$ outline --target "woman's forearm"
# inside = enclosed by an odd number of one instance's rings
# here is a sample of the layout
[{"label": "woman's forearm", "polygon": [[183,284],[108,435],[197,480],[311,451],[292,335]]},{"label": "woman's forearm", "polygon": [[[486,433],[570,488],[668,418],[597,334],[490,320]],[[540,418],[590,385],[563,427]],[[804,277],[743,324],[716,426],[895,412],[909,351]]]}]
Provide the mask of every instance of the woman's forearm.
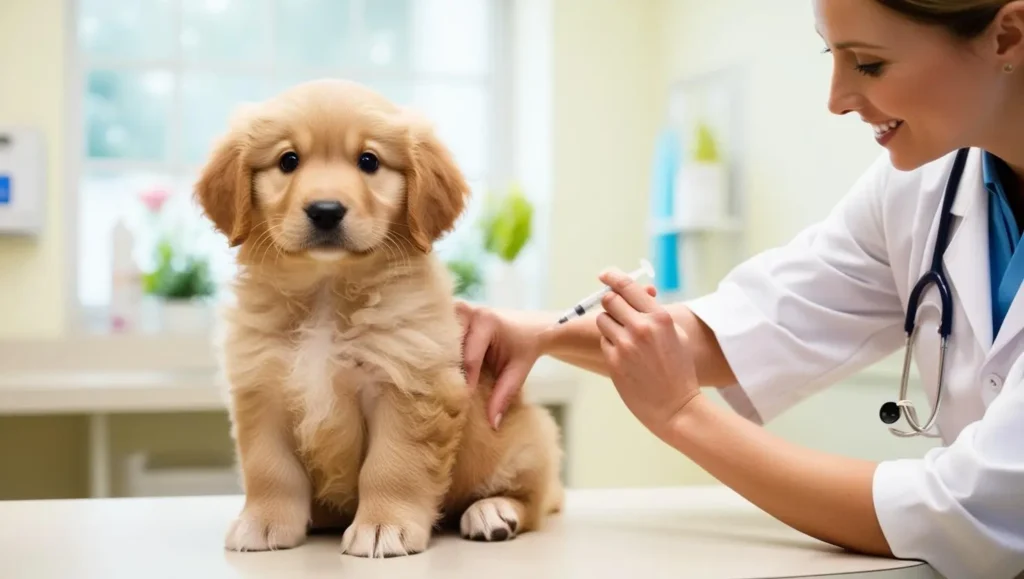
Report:
[{"label": "woman's forearm", "polygon": [[541,334],[541,354],[549,356],[584,369],[601,375],[608,376],[608,371],[600,345],[600,335],[593,315],[575,319],[560,325],[547,327]]},{"label": "woman's forearm", "polygon": [[714,404],[704,396],[699,396],[684,407],[666,431],[658,434],[663,440],[687,456],[714,477],[771,515],[797,530],[826,542],[854,551],[883,556],[892,556],[875,514],[872,491],[875,462],[840,457],[799,447],[777,437],[733,412]]},{"label": "woman's forearm", "polygon": [[[596,323],[596,312],[558,326],[546,326],[541,332],[541,353],[598,374],[608,376],[608,370],[600,345],[601,336]],[[735,384],[735,377],[712,331],[683,304],[671,304],[666,307],[675,321],[689,337],[689,345],[693,348],[698,380],[702,386],[722,387]]]},{"label": "woman's forearm", "polygon": [[702,321],[683,303],[666,305],[665,309],[670,313],[676,325],[680,327],[688,337],[688,342],[693,351],[694,361],[698,382],[701,386],[720,387],[730,386],[736,383],[736,378],[727,360],[713,331]]}]

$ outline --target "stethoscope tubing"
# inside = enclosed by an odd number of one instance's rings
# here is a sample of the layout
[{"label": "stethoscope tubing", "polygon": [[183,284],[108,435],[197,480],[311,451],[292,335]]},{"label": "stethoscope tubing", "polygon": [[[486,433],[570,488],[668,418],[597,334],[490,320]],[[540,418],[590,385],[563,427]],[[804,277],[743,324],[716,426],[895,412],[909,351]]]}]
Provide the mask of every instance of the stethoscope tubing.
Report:
[{"label": "stethoscope tubing", "polygon": [[[961,180],[969,149],[963,148],[958,151],[946,185],[938,230],[930,268],[915,285],[909,296],[904,327],[907,337],[898,401],[884,403],[879,412],[882,423],[894,424],[901,416],[905,416],[910,427],[910,432],[891,427],[889,432],[900,437],[912,437],[920,435],[928,437],[939,437],[929,432],[934,426],[942,400],[945,361],[949,337],[952,329],[953,307],[952,296],[942,263],[944,252],[948,244],[953,215],[952,206]],[[907,394],[912,353],[919,327],[915,322],[921,298],[930,285],[935,285],[940,299],[940,322],[939,331],[941,342],[939,356],[935,405],[927,422],[921,426],[914,406],[907,398]]]}]

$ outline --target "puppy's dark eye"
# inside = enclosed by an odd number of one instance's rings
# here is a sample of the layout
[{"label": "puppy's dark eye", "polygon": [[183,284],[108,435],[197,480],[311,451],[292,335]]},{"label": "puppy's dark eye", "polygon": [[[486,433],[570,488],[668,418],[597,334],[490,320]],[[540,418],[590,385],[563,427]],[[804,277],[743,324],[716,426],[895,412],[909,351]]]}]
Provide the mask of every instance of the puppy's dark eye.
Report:
[{"label": "puppy's dark eye", "polygon": [[363,171],[367,173],[375,173],[379,167],[379,160],[377,156],[369,152],[363,152],[358,160],[358,167]]},{"label": "puppy's dark eye", "polygon": [[294,151],[288,151],[281,156],[279,160],[279,167],[282,172],[286,173],[290,173],[296,170],[299,164],[299,157]]}]

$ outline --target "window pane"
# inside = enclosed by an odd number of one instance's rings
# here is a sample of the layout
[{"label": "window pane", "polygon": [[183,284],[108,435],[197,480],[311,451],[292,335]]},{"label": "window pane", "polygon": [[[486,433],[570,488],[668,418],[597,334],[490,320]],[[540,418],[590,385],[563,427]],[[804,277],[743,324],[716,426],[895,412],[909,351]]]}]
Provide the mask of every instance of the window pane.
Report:
[{"label": "window pane", "polygon": [[416,32],[413,53],[415,70],[419,72],[450,74],[483,74],[488,71],[490,58],[491,14],[492,0],[416,0],[414,11]]},{"label": "window pane", "polygon": [[162,71],[124,71],[94,70],[88,73],[84,107],[86,148],[87,156],[95,158],[115,158],[156,161],[166,159],[168,134],[173,97],[174,78],[171,73]]},{"label": "window pane", "polygon": [[175,55],[175,41],[173,37],[174,9],[175,2],[171,0],[79,0],[78,35],[79,45],[88,57],[102,57],[122,59],[169,59]]},{"label": "window pane", "polygon": [[434,123],[439,137],[452,151],[461,169],[470,180],[482,177],[486,171],[490,144],[487,99],[487,89],[482,86],[470,84],[460,85],[429,83],[416,86],[414,94],[414,107],[422,112]]},{"label": "window pane", "polygon": [[145,257],[145,245],[151,242],[152,228],[145,226],[145,214],[139,197],[146,191],[156,189],[170,189],[174,183],[170,175],[140,171],[127,173],[90,170],[83,175],[79,193],[79,227],[78,236],[79,282],[78,286],[79,298],[84,306],[103,306],[109,303],[111,287],[112,261],[112,240],[113,228],[122,217],[137,236],[135,257],[141,262]]},{"label": "window pane", "polygon": [[414,101],[413,86],[410,82],[399,79],[380,79],[376,78],[368,80],[349,77],[340,77],[336,75],[308,74],[289,74],[279,75],[274,87],[275,93],[287,90],[303,82],[325,78],[342,78],[359,82],[378,92],[387,98],[400,105],[408,105]]},{"label": "window pane", "polygon": [[[87,170],[81,180],[78,246],[79,272],[79,299],[84,307],[106,307],[110,300],[112,265],[112,233],[119,219],[123,219],[135,237],[135,259],[143,270],[152,267],[154,247],[162,231],[169,231],[180,250],[207,256],[211,263],[211,270],[216,280],[225,280],[233,271],[233,253],[223,236],[215,232],[190,196],[195,175],[180,176],[142,171],[113,171]],[[142,197],[152,191],[166,191],[167,197],[160,210],[161,217],[156,217],[146,206]]]},{"label": "window pane", "polygon": [[205,63],[242,62],[256,64],[265,64],[271,56],[268,39],[270,31],[270,7],[267,0],[182,0],[183,19],[181,41],[184,56],[187,60]]},{"label": "window pane", "polygon": [[[275,57],[279,65],[294,65],[310,67],[336,67],[350,63],[351,59],[348,48],[351,26],[351,9],[349,0],[277,0],[275,15]],[[287,66],[278,66],[280,72],[290,71]]]},{"label": "window pane", "polygon": [[228,129],[230,119],[241,103],[258,101],[270,96],[271,84],[267,78],[262,76],[228,76],[209,73],[186,72],[183,78],[182,158],[189,164],[197,164],[205,162],[214,140]]},{"label": "window pane", "polygon": [[353,64],[357,67],[374,70],[403,71],[409,68],[409,55],[412,32],[412,8],[410,0],[375,0],[363,3],[364,9],[362,24],[358,29],[362,34],[357,45],[359,49],[356,54],[356,60]]}]

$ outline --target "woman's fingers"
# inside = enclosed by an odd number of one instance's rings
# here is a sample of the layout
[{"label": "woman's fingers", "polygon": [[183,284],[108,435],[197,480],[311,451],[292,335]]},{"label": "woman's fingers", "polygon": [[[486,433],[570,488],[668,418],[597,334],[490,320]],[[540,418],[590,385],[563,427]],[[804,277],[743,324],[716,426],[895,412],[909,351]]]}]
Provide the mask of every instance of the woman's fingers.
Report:
[{"label": "woman's fingers", "polygon": [[463,340],[463,363],[469,388],[475,388],[478,383],[482,366],[486,353],[490,346],[493,339],[496,327],[496,321],[489,316],[476,316],[469,318],[469,325]]},{"label": "woman's fingers", "polygon": [[644,313],[657,309],[659,305],[649,290],[650,286],[646,287],[634,281],[625,273],[617,269],[613,269],[603,272],[599,277],[600,281],[613,289],[618,294],[634,309],[639,312]]},{"label": "woman's fingers", "polygon": [[635,309],[620,295],[614,292],[610,292],[602,298],[602,305],[605,311],[617,322],[625,328],[633,328],[642,319],[643,315]]},{"label": "woman's fingers", "polygon": [[497,378],[488,403],[488,418],[493,428],[498,430],[504,412],[508,405],[510,399],[519,391],[526,379],[533,365],[531,361],[521,358],[516,358],[509,362]]},{"label": "woman's fingers", "polygon": [[607,312],[601,312],[596,319],[596,324],[603,337],[612,345],[619,343],[626,334],[627,330]]}]

